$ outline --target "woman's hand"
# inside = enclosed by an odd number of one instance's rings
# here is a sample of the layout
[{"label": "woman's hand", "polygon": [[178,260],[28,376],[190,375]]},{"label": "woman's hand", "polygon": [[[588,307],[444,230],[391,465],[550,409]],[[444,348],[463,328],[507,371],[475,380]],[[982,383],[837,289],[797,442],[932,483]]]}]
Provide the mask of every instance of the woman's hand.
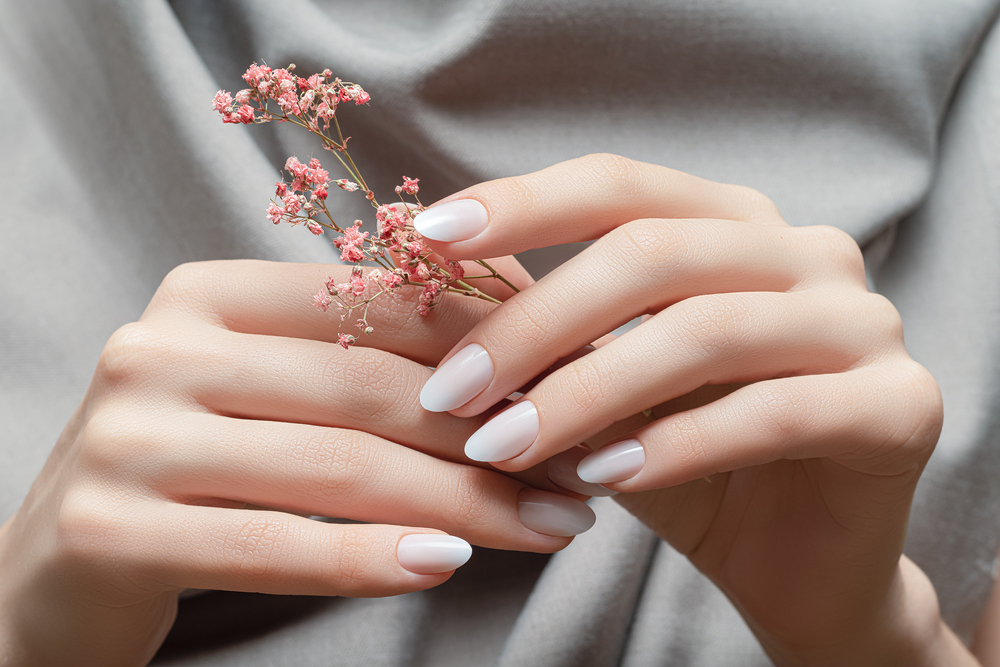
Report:
[{"label": "woman's hand", "polygon": [[560,243],[597,239],[587,250],[489,314],[459,341],[420,394],[425,409],[467,417],[479,415],[557,361],[641,314],[646,322],[546,376],[512,407],[493,418],[468,441],[466,453],[506,471],[525,470],[555,456],[561,482],[581,491],[587,488],[566,480],[564,459],[580,461],[579,444],[622,419],[652,408],[661,418],[639,420],[638,428],[583,459],[577,470],[584,481],[621,493],[617,499],[691,560],[728,595],[772,657],[781,664],[922,664],[954,638],[940,622],[934,590],[920,570],[901,555],[913,490],[939,435],[943,411],[936,381],[905,351],[900,317],[887,299],[867,291],[862,255],[850,236],[830,227],[789,227],[769,199],[748,188],[710,182],[665,168],[602,155],[573,160],[533,174],[478,185],[448,198],[417,217],[415,224],[441,254],[454,259],[510,253]]},{"label": "woman's hand", "polygon": [[[494,306],[470,298],[446,298],[432,319],[419,318],[405,294],[377,301],[368,315],[377,332],[349,351],[336,346],[337,317],[316,311],[308,301],[331,273],[343,282],[351,268],[250,262],[187,264],[170,273],[140,320],[117,331],[101,355],[92,384],[18,513],[0,529],[0,658],[3,665],[143,665],[151,658],[175,619],[178,591],[187,587],[288,594],[382,596],[424,589],[443,583],[472,553],[463,539],[484,546],[542,552],[557,551],[594,521],[585,504],[559,493],[539,470],[519,476],[551,491],[540,491],[507,475],[470,464],[461,447],[478,422],[422,411],[416,394],[444,353]],[[330,524],[303,518],[312,515],[354,519],[376,525]]]}]

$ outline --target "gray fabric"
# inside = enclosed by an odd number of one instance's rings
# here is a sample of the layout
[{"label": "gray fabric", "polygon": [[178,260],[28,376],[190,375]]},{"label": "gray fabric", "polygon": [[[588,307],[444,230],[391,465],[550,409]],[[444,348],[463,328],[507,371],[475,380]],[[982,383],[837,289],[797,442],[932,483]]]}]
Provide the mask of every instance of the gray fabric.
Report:
[{"label": "gray fabric", "polygon": [[[789,0],[537,1],[199,2],[192,0],[0,0],[0,84],[9,97],[0,108],[0,193],[7,204],[2,215],[0,319],[0,513],[14,512],[86,386],[102,344],[117,327],[138,317],[163,275],[177,263],[204,258],[253,257],[300,261],[333,261],[332,248],[306,234],[270,227],[261,215],[269,186],[286,155],[312,152],[303,138],[269,128],[222,127],[208,103],[216,88],[234,88],[251,59],[315,70],[326,66],[371,90],[372,107],[344,112],[363,170],[385,189],[403,173],[419,176],[429,200],[483,179],[521,173],[593,151],[607,151],[757,188],[772,197],[792,224],[836,224],[867,246],[872,285],[896,302],[904,318],[909,350],[940,380],[946,404],[945,433],[918,490],[906,551],[934,580],[948,623],[968,639],[990,589],[1000,533],[998,406],[1000,402],[1000,34],[992,30],[999,3],[985,0],[794,2]],[[215,593],[183,602],[177,628],[157,662],[166,665],[762,665],[767,660],[729,602],[682,558],[654,538],[611,500],[600,500],[597,526],[554,557],[483,551],[438,590],[383,600],[318,600]],[[526,252],[524,263],[541,274],[574,248]],[[355,199],[343,199],[344,218],[365,211]]]}]

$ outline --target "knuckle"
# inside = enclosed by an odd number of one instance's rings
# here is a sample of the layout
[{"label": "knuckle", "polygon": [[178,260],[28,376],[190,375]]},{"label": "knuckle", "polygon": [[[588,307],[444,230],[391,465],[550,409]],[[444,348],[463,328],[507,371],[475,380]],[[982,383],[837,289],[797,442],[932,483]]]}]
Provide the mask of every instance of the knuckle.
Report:
[{"label": "knuckle", "polygon": [[555,325],[560,319],[556,310],[560,308],[557,297],[548,301],[531,297],[531,295],[519,296],[506,302],[505,308],[499,310],[496,331],[518,331],[516,338],[506,340],[506,345],[510,347],[510,351],[516,353],[523,350],[525,344],[531,344],[535,350],[543,350],[549,347],[557,329]]},{"label": "knuckle", "polygon": [[452,473],[454,477],[449,480],[452,496],[450,513],[456,525],[469,526],[481,526],[490,525],[494,522],[494,518],[483,498],[483,471],[477,468],[465,466],[460,466]]},{"label": "knuckle", "polygon": [[669,441],[679,468],[690,469],[702,469],[711,458],[708,451],[706,430],[692,412],[675,415],[672,419],[671,437]]},{"label": "knuckle", "polygon": [[492,185],[498,190],[488,198],[497,200],[512,205],[516,209],[522,211],[527,215],[544,209],[544,188],[540,187],[539,176],[535,173],[522,176],[513,176],[498,180]]},{"label": "knuckle", "polygon": [[131,384],[135,381],[147,377],[153,370],[153,364],[170,350],[169,342],[151,326],[141,322],[135,322],[123,326],[114,332],[105,346],[99,358],[95,375],[103,384],[112,386]]},{"label": "knuckle", "polygon": [[863,255],[856,241],[848,234],[842,230],[832,226],[821,225],[801,229],[812,236],[813,246],[822,256],[826,263],[831,263],[834,268],[841,272],[845,273],[855,279],[860,278],[863,282],[865,276]]},{"label": "knuckle", "polygon": [[330,357],[321,376],[325,379],[323,387],[334,387],[334,395],[349,408],[349,416],[361,424],[379,424],[391,418],[396,401],[413,395],[412,388],[413,376],[405,371],[394,356],[372,348],[355,348],[348,354],[335,354]]},{"label": "knuckle", "polygon": [[235,522],[232,528],[224,538],[222,545],[222,559],[226,566],[237,575],[250,578],[265,576],[283,566],[284,548],[292,537],[290,525],[276,513],[262,513],[257,516]]},{"label": "knuckle", "polygon": [[788,383],[766,382],[757,384],[754,399],[750,403],[756,414],[756,420],[767,440],[780,443],[796,442],[802,438],[809,428],[803,416],[809,413],[810,398],[802,391]]},{"label": "knuckle", "polygon": [[903,406],[900,412],[899,426],[892,440],[899,445],[914,443],[920,446],[934,446],[943,426],[943,401],[940,389],[935,379],[927,369],[913,360],[908,359],[902,365],[899,372],[899,394],[902,398]]},{"label": "knuckle", "polygon": [[364,432],[345,429],[340,429],[333,431],[326,431],[307,437],[299,454],[295,458],[303,476],[303,483],[311,494],[319,499],[335,503],[363,492],[363,487],[372,476],[369,469],[373,466],[370,437]]},{"label": "knuckle", "polygon": [[738,353],[745,343],[746,332],[749,327],[748,315],[729,299],[723,299],[716,296],[693,297],[680,303],[677,315],[681,328],[686,334],[697,353],[711,357],[730,356]]},{"label": "knuckle", "polygon": [[334,549],[336,563],[335,568],[336,589],[345,592],[350,592],[361,589],[367,580],[368,564],[373,560],[372,556],[375,546],[370,538],[364,531],[352,530],[346,530],[338,535]]},{"label": "knuckle", "polygon": [[91,489],[74,488],[65,494],[60,503],[55,525],[56,539],[60,561],[68,567],[93,566],[106,561],[110,554],[121,551],[114,546],[121,541],[122,525],[121,518],[110,510],[110,504]]},{"label": "knuckle", "polygon": [[218,262],[191,262],[179,265],[173,269],[165,276],[151,302],[151,308],[166,308],[186,311],[201,310],[209,304],[209,295],[214,292],[218,281]]},{"label": "knuckle", "polygon": [[105,475],[111,472],[122,473],[124,467],[134,461],[138,442],[142,441],[141,432],[143,428],[136,416],[123,416],[120,411],[112,409],[99,409],[89,416],[78,437],[78,460],[83,469],[95,471]]},{"label": "knuckle", "polygon": [[569,365],[567,369],[571,374],[568,379],[570,380],[561,390],[568,405],[575,407],[576,414],[584,415],[605,403],[603,398],[607,387],[607,377],[598,366],[586,356]]},{"label": "knuckle", "polygon": [[598,183],[605,192],[610,192],[613,196],[629,198],[637,194],[643,189],[645,178],[643,170],[638,163],[630,159],[612,153],[597,153],[584,156],[576,160],[577,167],[583,171],[586,179]]},{"label": "knuckle", "polygon": [[[624,268],[645,270],[651,279],[662,282],[669,281],[673,273],[678,269],[681,250],[690,247],[692,241],[677,225],[654,219],[639,219],[617,227],[596,242],[601,245],[601,251],[617,259]],[[642,261],[636,262],[637,257]]]},{"label": "knuckle", "polygon": [[875,325],[875,329],[882,337],[892,343],[902,343],[903,337],[903,323],[899,312],[889,299],[879,293],[866,293],[865,297],[868,314],[867,320]]},{"label": "knuckle", "polygon": [[751,187],[740,185],[733,185],[737,203],[738,210],[745,212],[742,217],[749,220],[758,219],[767,219],[782,218],[779,209],[771,199],[759,191]]}]

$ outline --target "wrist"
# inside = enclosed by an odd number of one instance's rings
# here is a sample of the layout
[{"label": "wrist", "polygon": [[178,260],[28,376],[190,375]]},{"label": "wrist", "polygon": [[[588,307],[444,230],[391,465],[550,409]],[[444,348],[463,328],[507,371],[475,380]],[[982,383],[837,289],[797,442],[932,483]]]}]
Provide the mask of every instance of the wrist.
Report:
[{"label": "wrist", "polygon": [[934,587],[920,568],[903,555],[880,608],[864,615],[865,621],[858,624],[855,630],[823,646],[804,646],[762,639],[763,646],[778,667],[830,667],[849,664],[853,667],[881,667],[885,665],[906,665],[914,667],[936,667],[944,664],[954,667],[978,667],[979,663],[961,641],[943,621]]}]

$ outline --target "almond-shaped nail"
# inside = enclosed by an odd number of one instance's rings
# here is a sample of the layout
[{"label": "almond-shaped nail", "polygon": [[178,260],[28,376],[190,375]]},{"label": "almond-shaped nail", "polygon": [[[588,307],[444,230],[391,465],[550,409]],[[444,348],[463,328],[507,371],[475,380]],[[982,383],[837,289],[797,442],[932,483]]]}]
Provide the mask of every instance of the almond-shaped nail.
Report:
[{"label": "almond-shaped nail", "polygon": [[428,239],[446,242],[464,241],[473,238],[485,230],[488,224],[488,214],[486,209],[479,201],[472,199],[461,199],[434,206],[414,216],[413,224],[417,232]]},{"label": "almond-shaped nail", "polygon": [[466,442],[465,453],[472,461],[489,462],[503,461],[514,457],[524,452],[535,440],[539,431],[539,421],[537,411],[530,401],[522,401],[495,416],[474,433]]},{"label": "almond-shaped nail", "polygon": [[549,480],[564,488],[585,495],[600,497],[612,496],[617,493],[600,485],[583,481],[577,473],[578,464],[593,451],[585,445],[579,445],[552,457],[547,462],[547,472]]},{"label": "almond-shaped nail", "polygon": [[533,531],[551,536],[564,537],[574,536],[589,530],[596,521],[596,514],[584,503],[564,495],[535,489],[523,489],[518,496],[519,517],[523,525]]},{"label": "almond-shaped nail", "polygon": [[643,447],[639,441],[634,439],[628,439],[604,447],[583,459],[578,466],[577,471],[580,478],[586,482],[601,484],[623,481],[632,477],[639,473],[645,464],[645,455]]},{"label": "almond-shaped nail", "polygon": [[397,560],[404,569],[416,574],[437,574],[451,571],[465,564],[472,555],[472,549],[469,543],[462,539],[453,536],[434,534],[411,534],[401,538],[397,547]]},{"label": "almond-shaped nail", "polygon": [[422,388],[420,395],[420,402],[423,408],[432,412],[445,412],[462,406],[489,386],[494,376],[494,369],[492,361],[486,350],[478,344],[470,344],[457,353],[435,371]]}]

